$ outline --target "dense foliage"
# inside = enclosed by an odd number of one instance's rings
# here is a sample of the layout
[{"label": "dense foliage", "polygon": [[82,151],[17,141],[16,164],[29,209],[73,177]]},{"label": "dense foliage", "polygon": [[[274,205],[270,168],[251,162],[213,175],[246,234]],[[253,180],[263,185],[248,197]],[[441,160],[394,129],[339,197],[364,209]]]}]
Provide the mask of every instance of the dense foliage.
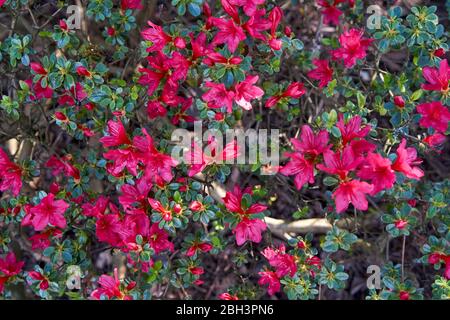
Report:
[{"label": "dense foliage", "polygon": [[[265,299],[450,299],[449,147],[446,137],[449,132],[450,73],[446,25],[450,13],[442,1],[378,1],[379,12],[366,10],[374,1],[350,0],[256,0],[76,1],[77,9],[67,14],[67,4],[58,1],[0,0],[0,296],[5,298],[78,299]],[[240,144],[237,137],[225,145],[216,135],[191,139],[181,159],[173,155],[181,150],[172,135],[177,128],[190,137],[199,122],[202,130],[212,129],[224,135],[230,129],[280,131],[256,148],[256,160],[252,162],[245,149],[255,148],[249,139]],[[371,288],[368,267],[380,268],[380,285]],[[280,164],[266,160],[280,152]]]}]

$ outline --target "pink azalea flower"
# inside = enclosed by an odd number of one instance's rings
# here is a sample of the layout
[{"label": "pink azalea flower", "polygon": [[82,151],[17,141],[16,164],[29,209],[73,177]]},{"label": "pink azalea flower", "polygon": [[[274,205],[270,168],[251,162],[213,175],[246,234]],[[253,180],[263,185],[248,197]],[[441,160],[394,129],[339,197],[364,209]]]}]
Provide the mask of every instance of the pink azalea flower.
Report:
[{"label": "pink azalea flower", "polygon": [[420,126],[427,128],[432,128],[436,131],[441,133],[445,133],[447,131],[448,125],[450,121],[450,112],[447,107],[442,105],[441,101],[435,101],[437,102],[425,103],[421,104],[416,107],[418,113],[422,115],[421,119],[419,121]]},{"label": "pink azalea flower", "polygon": [[226,107],[227,112],[232,112],[233,101],[235,94],[233,91],[228,91],[223,83],[218,84],[208,81],[204,85],[211,90],[203,94],[202,99],[207,103],[209,108],[217,108]]},{"label": "pink azalea flower", "polygon": [[314,163],[310,160],[306,159],[304,155],[300,153],[286,153],[285,156],[289,157],[290,161],[283,167],[281,168],[280,173],[287,176],[295,175],[294,182],[297,189],[301,190],[304,184],[309,183],[311,184],[314,183]]},{"label": "pink azalea flower", "polygon": [[278,27],[283,16],[283,12],[280,7],[276,6],[270,11],[269,16],[269,20],[271,23],[271,32],[268,43],[270,47],[274,50],[280,50],[282,46],[282,41],[276,38],[276,31]]},{"label": "pink azalea flower", "polygon": [[285,253],[285,249],[284,245],[280,245],[279,249],[266,248],[261,254],[268,260],[270,265],[276,270],[275,272],[279,279],[287,275],[293,277],[297,271],[297,267],[294,256],[287,253]]},{"label": "pink azalea flower", "polygon": [[2,148],[0,148],[0,191],[10,190],[14,196],[18,196],[22,187],[22,170],[20,166],[9,160],[9,158]]},{"label": "pink azalea flower", "polygon": [[241,26],[235,23],[232,19],[216,18],[212,18],[215,27],[216,27],[220,30],[216,34],[212,42],[212,46],[215,46],[219,44],[226,44],[230,52],[234,53],[241,42],[247,38]]},{"label": "pink azalea flower", "polygon": [[239,83],[235,86],[235,94],[234,98],[237,104],[246,110],[252,110],[251,100],[260,98],[264,95],[264,91],[260,88],[254,85],[258,81],[259,77],[257,76],[251,76],[249,74],[243,82]]},{"label": "pink azalea flower", "polygon": [[258,282],[259,285],[263,286],[267,284],[268,286],[267,291],[270,296],[271,296],[280,291],[281,286],[280,281],[276,273],[271,271],[263,271],[258,273],[261,277]]},{"label": "pink azalea flower", "polygon": [[[0,7],[2,7],[6,1],[7,0],[0,0]],[[1,293],[1,289],[0,291]]]},{"label": "pink azalea flower", "polygon": [[450,69],[448,65],[448,61],[446,59],[442,59],[439,68],[425,67],[423,69],[423,76],[428,83],[422,84],[422,89],[426,90],[435,91],[440,91],[445,94],[449,91]]},{"label": "pink azalea flower", "polygon": [[63,200],[54,200],[55,195],[51,193],[42,199],[40,203],[30,209],[30,213],[32,217],[31,223],[36,231],[42,231],[50,224],[53,226],[63,229],[66,227],[66,220],[64,216],[65,211],[71,206]]},{"label": "pink azalea flower", "polygon": [[265,0],[230,0],[230,3],[236,6],[241,7],[243,8],[244,12],[247,16],[252,17],[255,13],[257,9],[258,5],[260,5],[264,4]]},{"label": "pink azalea flower", "polygon": [[332,80],[333,76],[333,70],[329,65],[329,64],[328,60],[323,60],[315,59],[314,58],[313,63],[316,67],[316,68],[308,72],[307,76],[313,79],[318,80],[319,80],[319,88],[322,88],[328,85],[328,83]]},{"label": "pink azalea flower", "polygon": [[108,136],[103,136],[100,140],[104,147],[115,147],[123,145],[127,145],[132,144],[127,134],[122,122],[118,119],[117,121],[109,120],[107,124],[107,128]]},{"label": "pink azalea flower", "polygon": [[392,166],[392,169],[403,174],[407,177],[411,179],[420,180],[420,178],[424,176],[424,172],[417,166],[423,161],[417,158],[417,153],[416,149],[412,147],[406,148],[406,139],[403,138],[397,150],[397,158]]},{"label": "pink azalea flower", "polygon": [[317,167],[320,170],[328,173],[333,175],[337,175],[343,181],[347,179],[349,172],[354,170],[365,160],[361,157],[355,157],[351,147],[347,147],[341,152],[334,152],[330,150],[324,151],[324,160],[325,164],[318,164]]},{"label": "pink azalea flower", "polygon": [[342,114],[339,115],[339,120],[336,125],[340,130],[344,146],[353,140],[357,138],[364,138],[369,133],[371,129],[371,125],[365,125],[362,129],[361,126],[362,120],[360,116],[355,116],[348,120],[346,124]]},{"label": "pink azalea flower", "polygon": [[348,207],[351,202],[356,209],[366,211],[368,208],[368,203],[366,198],[366,194],[370,194],[373,190],[373,186],[365,182],[357,180],[352,180],[345,182],[341,182],[337,189],[333,192],[333,197],[335,200],[337,213],[344,212]]},{"label": "pink azalea flower", "polygon": [[241,202],[244,194],[251,194],[251,191],[245,190],[244,191],[240,190],[238,186],[235,186],[232,192],[227,192],[223,200],[226,208],[231,212],[238,214],[239,221],[233,232],[236,236],[236,241],[238,245],[242,245],[247,240],[257,243],[259,243],[262,239],[261,233],[267,228],[266,224],[262,221],[258,219],[251,219],[252,214],[263,212],[267,209],[267,206],[257,203],[253,204],[248,208],[243,208]]},{"label": "pink azalea flower", "polygon": [[119,202],[123,207],[124,209],[128,209],[132,207],[137,204],[139,208],[146,207],[148,203],[147,198],[148,198],[148,194],[152,188],[152,183],[142,178],[136,181],[135,185],[123,184],[121,188],[122,195],[119,198]]},{"label": "pink azalea flower", "polygon": [[192,147],[192,151],[185,153],[185,159],[187,163],[191,164],[188,174],[191,177],[204,170],[208,166],[216,163],[221,164],[236,159],[240,155],[236,141],[228,143],[223,150],[218,150],[218,142],[213,138],[208,139],[208,144],[204,152],[201,147],[194,143],[193,143]]},{"label": "pink azalea flower", "polygon": [[314,164],[317,157],[324,152],[329,149],[328,142],[328,133],[324,130],[315,135],[308,125],[303,125],[301,133],[301,137],[299,140],[295,139],[291,139],[296,152],[292,153],[286,153],[285,155],[291,159],[280,171],[285,176],[295,175],[294,182],[299,191],[305,183],[314,183]]},{"label": "pink azalea flower", "polygon": [[371,43],[374,39],[363,38],[363,30],[353,29],[346,31],[340,35],[339,40],[341,47],[335,50],[331,51],[332,58],[335,60],[343,60],[345,67],[350,68],[356,64],[356,60],[364,59],[367,54],[366,52]]},{"label": "pink azalea flower", "polygon": [[236,226],[233,232],[236,236],[236,242],[238,246],[243,245],[247,240],[252,242],[257,243],[261,242],[262,238],[262,232],[266,230],[267,226],[264,222],[258,219],[249,219],[244,217]]},{"label": "pink azalea flower", "polygon": [[107,165],[107,170],[110,174],[114,176],[118,176],[122,173],[125,168],[134,176],[137,176],[138,172],[137,173],[138,165],[140,160],[140,156],[138,152],[132,147],[128,147],[124,149],[109,150],[107,153],[103,153],[103,157],[108,160],[113,161]]},{"label": "pink azalea flower", "polygon": [[144,165],[144,176],[146,180],[154,182],[161,181],[169,182],[173,179],[172,167],[176,167],[177,163],[171,156],[158,151],[155,147],[153,140],[149,134],[147,133],[146,129],[142,129],[143,136],[138,136],[134,137],[133,141],[133,145],[135,149],[139,151],[138,157]]},{"label": "pink azalea flower", "polygon": [[363,179],[370,180],[374,188],[370,194],[374,195],[383,190],[392,188],[395,182],[396,178],[394,171],[391,167],[391,162],[389,159],[385,158],[378,154],[374,153],[369,153],[361,167],[360,171],[358,172],[358,176]]}]

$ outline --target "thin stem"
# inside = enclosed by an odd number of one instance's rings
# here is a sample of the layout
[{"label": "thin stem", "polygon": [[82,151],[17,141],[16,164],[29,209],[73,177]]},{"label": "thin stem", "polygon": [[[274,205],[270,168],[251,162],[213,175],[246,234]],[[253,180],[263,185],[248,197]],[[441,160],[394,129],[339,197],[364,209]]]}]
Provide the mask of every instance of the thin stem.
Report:
[{"label": "thin stem", "polygon": [[407,236],[403,235],[402,253],[401,269],[401,273],[402,283],[404,280],[404,267],[405,251],[406,237]]}]

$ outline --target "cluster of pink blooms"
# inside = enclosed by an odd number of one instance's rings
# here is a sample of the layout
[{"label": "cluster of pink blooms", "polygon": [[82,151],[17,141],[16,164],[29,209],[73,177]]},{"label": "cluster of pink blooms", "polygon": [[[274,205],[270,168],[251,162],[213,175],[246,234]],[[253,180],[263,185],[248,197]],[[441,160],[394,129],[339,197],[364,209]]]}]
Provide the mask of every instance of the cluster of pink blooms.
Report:
[{"label": "cluster of pink blooms", "polygon": [[357,209],[365,211],[368,207],[367,194],[372,196],[382,191],[392,188],[396,180],[395,172],[403,173],[407,178],[419,180],[424,174],[418,166],[421,162],[417,157],[417,151],[412,147],[406,147],[406,139],[402,140],[396,152],[397,156],[394,162],[375,152],[377,146],[366,139],[372,126],[363,124],[360,116],[354,116],[346,122],[341,114],[337,126],[341,135],[339,140],[331,144],[327,130],[323,130],[315,134],[307,124],[302,127],[300,139],[290,139],[294,148],[294,152],[285,154],[291,160],[279,171],[284,175],[295,176],[294,181],[298,191],[307,183],[314,183],[316,170],[332,175],[338,179],[339,183],[333,194],[336,205],[336,211],[340,213],[348,209],[350,202]]}]

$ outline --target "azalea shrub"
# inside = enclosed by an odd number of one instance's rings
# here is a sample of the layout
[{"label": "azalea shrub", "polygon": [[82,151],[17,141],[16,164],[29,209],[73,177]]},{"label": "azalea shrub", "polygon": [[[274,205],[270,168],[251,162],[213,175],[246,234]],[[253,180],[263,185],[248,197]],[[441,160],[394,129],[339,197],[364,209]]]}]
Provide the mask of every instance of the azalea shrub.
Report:
[{"label": "azalea shrub", "polygon": [[[449,141],[450,99],[447,31],[450,3],[442,1],[283,0],[182,0],[162,1],[120,0],[63,2],[23,0],[0,0],[0,296],[5,299],[344,299],[450,299]],[[264,132],[276,132],[255,147],[249,138],[221,141],[228,130],[253,130],[261,137]],[[196,127],[224,134],[192,138]],[[190,141],[183,149],[173,137],[174,131]],[[245,151],[255,151],[253,162]]]}]

